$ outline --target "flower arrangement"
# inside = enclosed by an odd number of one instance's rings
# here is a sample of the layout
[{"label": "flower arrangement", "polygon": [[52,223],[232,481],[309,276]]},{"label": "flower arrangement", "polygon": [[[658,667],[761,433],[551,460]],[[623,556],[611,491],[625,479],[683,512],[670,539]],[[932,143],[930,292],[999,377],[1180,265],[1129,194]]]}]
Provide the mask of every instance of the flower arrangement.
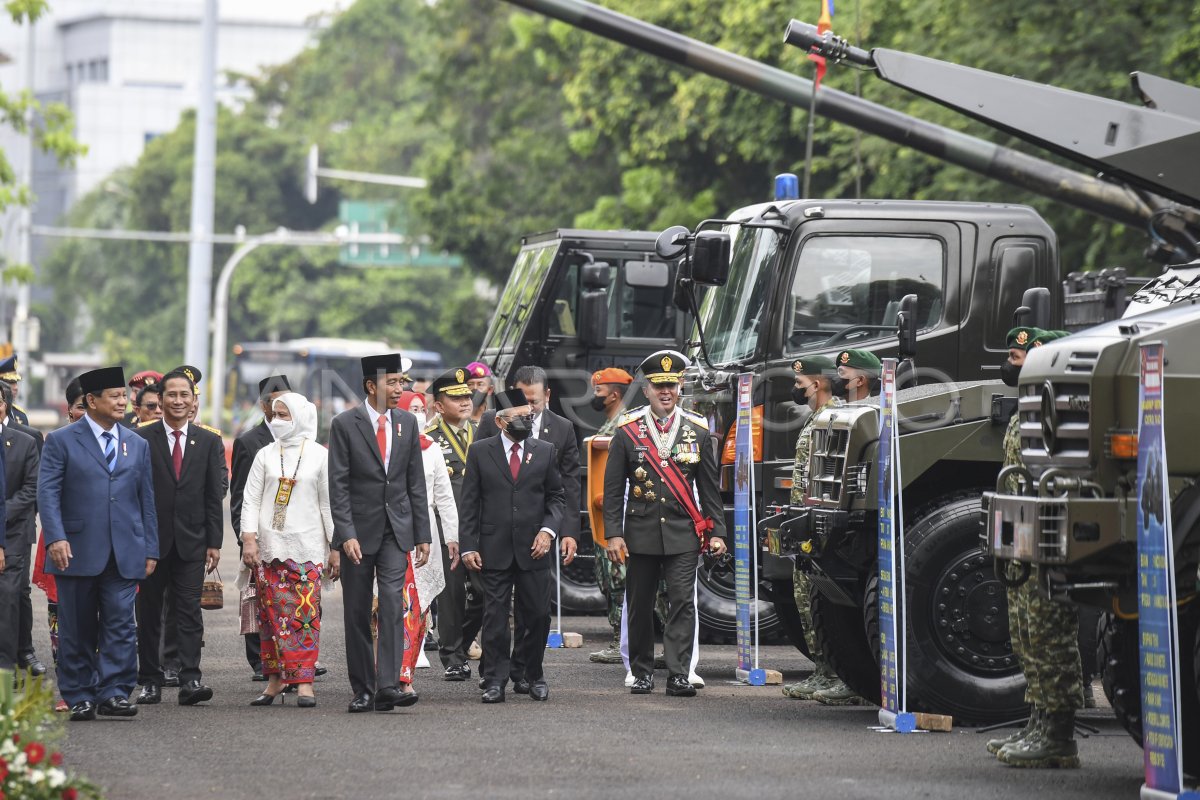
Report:
[{"label": "flower arrangement", "polygon": [[34,678],[26,672],[16,673],[0,669],[0,800],[81,800],[101,797],[99,789],[92,784],[68,773],[64,768],[62,752],[52,749],[51,744],[62,735],[62,720],[53,713],[53,691],[40,678]]}]

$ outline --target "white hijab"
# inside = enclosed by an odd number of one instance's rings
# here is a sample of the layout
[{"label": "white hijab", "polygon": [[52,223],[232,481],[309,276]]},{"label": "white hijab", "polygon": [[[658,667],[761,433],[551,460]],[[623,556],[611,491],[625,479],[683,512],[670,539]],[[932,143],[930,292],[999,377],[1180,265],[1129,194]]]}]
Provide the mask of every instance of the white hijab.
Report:
[{"label": "white hijab", "polygon": [[278,431],[280,426],[276,425],[271,426],[273,434],[282,447],[298,446],[302,440],[306,439],[315,441],[317,430],[317,411],[315,405],[300,394],[295,392],[288,392],[281,395],[273,401],[273,405],[280,404],[286,407],[291,417],[291,427],[281,436]]}]

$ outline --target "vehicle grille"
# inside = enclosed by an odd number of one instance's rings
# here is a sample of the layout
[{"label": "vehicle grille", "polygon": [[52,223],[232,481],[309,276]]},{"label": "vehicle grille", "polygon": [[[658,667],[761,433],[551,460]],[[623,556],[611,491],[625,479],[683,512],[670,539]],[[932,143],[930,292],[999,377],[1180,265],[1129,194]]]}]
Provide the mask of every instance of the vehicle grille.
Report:
[{"label": "vehicle grille", "polygon": [[848,429],[813,429],[810,447],[808,497],[823,502],[841,503],[849,438]]},{"label": "vehicle grille", "polygon": [[1065,529],[1067,514],[1065,505],[1058,503],[1045,503],[1039,507],[1039,534],[1037,544],[1039,557],[1044,561],[1061,561],[1065,556],[1062,545],[1065,540],[1063,536]]},{"label": "vehicle grille", "polygon": [[[1037,384],[1022,385],[1018,408],[1020,416],[1020,430],[1022,457],[1026,466],[1042,466],[1052,460],[1055,466],[1085,468],[1089,466],[1090,420],[1090,383],[1063,379]],[[1098,352],[1071,352],[1065,369],[1069,376],[1088,376],[1094,368]]]}]

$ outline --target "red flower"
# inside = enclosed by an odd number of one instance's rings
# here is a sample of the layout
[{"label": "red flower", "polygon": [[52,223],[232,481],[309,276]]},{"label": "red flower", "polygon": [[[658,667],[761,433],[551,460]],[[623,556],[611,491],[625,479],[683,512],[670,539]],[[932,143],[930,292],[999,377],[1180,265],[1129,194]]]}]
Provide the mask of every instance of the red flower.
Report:
[{"label": "red flower", "polygon": [[0,782],[5,780],[9,772],[7,763],[4,759],[0,758]]},{"label": "red flower", "polygon": [[15,733],[12,735],[12,739],[14,743],[18,743],[20,742],[20,738],[19,734]]},{"label": "red flower", "polygon": [[46,753],[45,746],[38,742],[31,742],[25,749],[29,764],[35,766],[41,762],[45,757]]},{"label": "red flower", "polygon": [[62,798],[64,800],[77,800],[78,794],[77,790],[73,787],[69,787],[63,791]]},{"label": "red flower", "polygon": [[61,766],[64,760],[62,754],[58,751],[54,751],[50,757],[50,761],[52,765],[56,767]]}]

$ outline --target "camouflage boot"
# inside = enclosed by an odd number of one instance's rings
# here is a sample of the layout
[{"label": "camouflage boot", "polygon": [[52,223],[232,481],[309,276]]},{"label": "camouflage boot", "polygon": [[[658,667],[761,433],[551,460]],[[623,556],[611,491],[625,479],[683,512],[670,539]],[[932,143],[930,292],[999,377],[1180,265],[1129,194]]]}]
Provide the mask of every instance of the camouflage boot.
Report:
[{"label": "camouflage boot", "polygon": [[821,704],[835,706],[863,705],[866,701],[849,687],[840,679],[835,679],[834,683],[829,687],[818,691],[813,694],[812,698]]},{"label": "camouflage boot", "polygon": [[987,742],[986,747],[989,753],[995,755],[1005,746],[1018,743],[1029,737],[1040,726],[1041,712],[1036,706],[1031,706],[1031,712],[1025,727],[1005,737],[992,739]]},{"label": "camouflage boot", "polygon": [[1077,769],[1081,766],[1074,734],[1074,711],[1046,713],[1038,730],[1021,742],[1003,747],[997,754],[997,759],[1010,766],[1021,768],[1054,768]]},{"label": "camouflage boot", "polygon": [[806,679],[797,683],[784,686],[782,691],[784,695],[791,698],[808,700],[812,699],[815,692],[828,688],[835,682],[837,678],[819,669]]},{"label": "camouflage boot", "polygon": [[622,663],[623,661],[620,651],[620,643],[618,637],[614,637],[611,643],[605,648],[599,651],[594,652],[589,655],[589,661],[596,663],[613,664]]}]

